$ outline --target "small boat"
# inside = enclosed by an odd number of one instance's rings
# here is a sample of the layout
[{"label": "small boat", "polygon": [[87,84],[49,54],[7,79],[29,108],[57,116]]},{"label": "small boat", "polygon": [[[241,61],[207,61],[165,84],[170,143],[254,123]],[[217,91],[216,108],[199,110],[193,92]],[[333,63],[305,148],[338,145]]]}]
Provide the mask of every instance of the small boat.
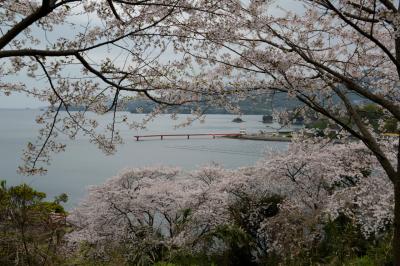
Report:
[{"label": "small boat", "polygon": [[245,122],[239,117],[237,117],[233,119],[232,122],[239,123]]},{"label": "small boat", "polygon": [[262,120],[263,123],[273,123],[273,117],[270,115],[263,115]]}]

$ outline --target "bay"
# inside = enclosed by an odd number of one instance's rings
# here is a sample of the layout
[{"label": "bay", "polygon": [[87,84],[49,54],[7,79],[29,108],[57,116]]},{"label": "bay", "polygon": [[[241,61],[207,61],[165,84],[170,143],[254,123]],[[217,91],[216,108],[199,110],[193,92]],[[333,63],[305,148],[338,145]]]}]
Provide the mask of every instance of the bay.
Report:
[{"label": "bay", "polygon": [[[163,165],[179,167],[185,170],[190,170],[212,162],[220,164],[228,168],[236,168],[253,164],[262,157],[272,152],[285,150],[288,144],[283,142],[275,142],[229,139],[225,138],[213,138],[208,136],[186,139],[186,137],[168,137],[161,141],[159,138],[154,138],[138,141],[132,136],[151,134],[215,133],[239,133],[240,129],[245,129],[249,133],[255,133],[261,131],[272,131],[272,129],[261,122],[262,118],[260,115],[242,115],[243,123],[232,123],[233,115],[208,115],[204,123],[195,120],[192,125],[182,128],[173,127],[186,119],[187,115],[180,115],[177,121],[171,120],[169,115],[161,115],[147,125],[146,129],[140,130],[131,130],[122,126],[121,133],[125,143],[119,146],[116,154],[109,156],[105,155],[94,145],[90,143],[88,137],[80,135],[74,140],[69,140],[65,135],[60,135],[61,141],[67,145],[66,151],[53,156],[47,174],[43,176],[22,176],[15,171],[22,162],[21,158],[23,150],[29,141],[34,142],[39,128],[34,119],[40,114],[40,110],[0,110],[0,179],[6,180],[8,185],[15,185],[24,182],[47,194],[49,199],[61,193],[68,193],[69,199],[66,208],[73,208],[82,199],[88,186],[102,183],[108,178],[128,168],[156,165]],[[111,115],[98,116],[94,114],[89,114],[92,118],[96,118],[102,126],[113,119]],[[145,116],[141,114],[133,114],[121,112],[117,115],[126,115],[131,119],[139,122]],[[275,123],[272,127],[279,127]]]}]

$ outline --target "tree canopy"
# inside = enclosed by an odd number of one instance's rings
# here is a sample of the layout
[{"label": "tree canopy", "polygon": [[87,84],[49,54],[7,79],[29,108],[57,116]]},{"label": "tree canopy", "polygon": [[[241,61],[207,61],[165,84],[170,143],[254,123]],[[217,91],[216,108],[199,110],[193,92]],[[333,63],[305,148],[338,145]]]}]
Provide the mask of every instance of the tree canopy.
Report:
[{"label": "tree canopy", "polygon": [[[0,5],[0,27],[2,34],[0,41],[1,74],[0,89],[6,95],[15,92],[22,92],[49,103],[50,107],[36,121],[42,125],[37,142],[28,144],[20,172],[34,174],[45,172],[44,164],[49,162],[51,152],[61,151],[66,147],[56,139],[58,133],[64,133],[73,139],[80,131],[87,136],[106,153],[113,153],[116,145],[122,141],[115,124],[126,123],[133,128],[139,124],[115,113],[126,97],[145,97],[157,103],[153,115],[168,107],[187,103],[202,102],[222,106],[231,111],[238,111],[236,102],[252,93],[283,93],[302,102],[297,112],[305,117],[313,111],[339,127],[339,137],[344,139],[350,136],[359,140],[371,151],[394,186],[395,195],[394,244],[397,265],[400,265],[400,147],[399,143],[400,97],[400,9],[398,1],[386,0],[297,0],[299,8],[275,14],[278,1],[200,0],[127,1],[115,0],[93,1],[63,0],[45,0],[41,1],[3,1]],[[86,116],[87,111],[114,114],[105,132],[99,129],[97,121]],[[358,105],[374,103],[381,114],[378,120],[365,118]],[[385,121],[391,121],[394,137],[384,136]],[[76,112],[69,111],[68,106],[84,106],[83,110]],[[195,115],[202,116],[202,107],[192,110]],[[67,116],[60,116],[60,109],[66,109]],[[279,116],[288,117],[287,113],[281,111]],[[351,99],[354,94],[358,97],[358,102]]]}]

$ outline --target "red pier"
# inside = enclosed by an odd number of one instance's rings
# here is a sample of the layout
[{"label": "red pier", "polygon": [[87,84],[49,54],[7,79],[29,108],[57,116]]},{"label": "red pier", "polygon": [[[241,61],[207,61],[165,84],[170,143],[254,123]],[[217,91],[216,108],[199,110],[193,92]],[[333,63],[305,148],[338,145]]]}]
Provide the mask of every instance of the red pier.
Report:
[{"label": "red pier", "polygon": [[201,136],[212,136],[213,138],[218,137],[237,137],[243,135],[242,133],[215,133],[197,134],[193,134],[187,133],[189,134],[167,134],[147,135],[142,135],[134,136],[136,139],[136,141],[139,141],[140,138],[160,138],[160,140],[163,140],[165,136],[166,137],[185,137],[188,139],[190,139],[190,137]]}]

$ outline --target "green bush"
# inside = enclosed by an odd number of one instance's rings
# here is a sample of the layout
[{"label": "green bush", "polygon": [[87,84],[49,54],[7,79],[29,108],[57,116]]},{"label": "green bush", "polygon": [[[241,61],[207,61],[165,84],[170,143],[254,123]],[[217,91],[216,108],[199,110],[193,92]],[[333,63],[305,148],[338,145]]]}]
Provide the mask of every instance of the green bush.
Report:
[{"label": "green bush", "polygon": [[340,215],[337,219],[329,222],[324,226],[324,235],[323,239],[311,248],[292,260],[285,261],[284,265],[335,265],[339,266],[346,265],[351,266],[366,265],[392,265],[391,239],[392,233],[390,229],[379,237],[366,239],[361,232],[360,228],[344,215]]},{"label": "green bush", "polygon": [[58,254],[62,243],[62,238],[66,231],[66,213],[60,202],[67,201],[67,197],[64,193],[51,202],[45,201],[46,194],[35,190],[28,185],[24,184],[7,188],[5,180],[0,182],[0,265],[48,265],[61,264],[62,260]]},{"label": "green bush", "polygon": [[83,245],[77,257],[65,264],[70,265],[143,265],[170,266],[202,266],[219,265],[223,266],[248,265],[287,265],[291,266],[310,265],[343,265],[347,266],[376,265],[390,266],[393,256],[391,249],[391,239],[392,233],[389,229],[380,236],[367,238],[362,233],[359,227],[355,222],[344,215],[339,215],[336,219],[326,223],[323,228],[321,237],[294,258],[282,257],[268,250],[268,246],[257,233],[263,220],[273,217],[279,213],[279,204],[283,198],[273,196],[254,198],[241,195],[235,203],[230,206],[229,211],[231,215],[230,223],[218,227],[204,236],[204,247],[194,249],[189,246],[170,249],[144,242],[135,246],[129,245],[111,246],[106,248],[107,256],[97,259],[92,253],[97,248],[89,245]]}]

